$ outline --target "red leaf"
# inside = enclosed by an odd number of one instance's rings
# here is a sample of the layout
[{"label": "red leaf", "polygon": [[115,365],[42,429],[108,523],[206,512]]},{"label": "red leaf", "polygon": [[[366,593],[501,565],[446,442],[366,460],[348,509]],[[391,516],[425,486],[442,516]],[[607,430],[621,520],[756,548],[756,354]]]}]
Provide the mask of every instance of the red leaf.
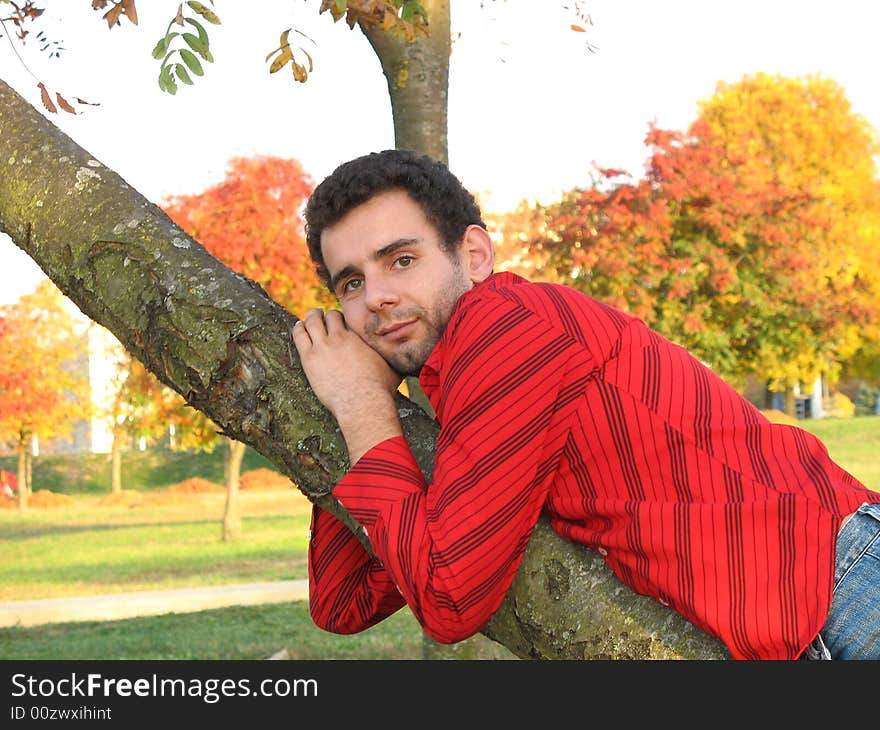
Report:
[{"label": "red leaf", "polygon": [[60,95],[60,93],[56,93],[56,98],[59,106],[65,111],[71,114],[75,114],[77,113],[73,107],[73,106],[69,104],[65,98]]},{"label": "red leaf", "polygon": [[57,109],[55,105],[52,101],[50,96],[44,84],[41,81],[38,85],[41,91],[41,96],[42,102],[45,108],[51,113],[57,113]]},{"label": "red leaf", "polygon": [[119,18],[121,14],[123,9],[123,5],[116,5],[107,12],[103,17],[108,23],[108,28],[112,28],[115,24],[119,24]]}]

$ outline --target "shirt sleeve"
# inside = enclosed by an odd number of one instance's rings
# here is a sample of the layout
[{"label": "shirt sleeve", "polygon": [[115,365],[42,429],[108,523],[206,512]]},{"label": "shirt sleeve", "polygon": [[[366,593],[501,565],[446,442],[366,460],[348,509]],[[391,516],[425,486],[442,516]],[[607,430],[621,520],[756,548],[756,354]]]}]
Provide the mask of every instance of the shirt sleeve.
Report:
[{"label": "shirt sleeve", "polygon": [[332,537],[321,535],[310,561],[316,567],[320,559],[334,566],[334,581],[322,580],[317,587],[322,603],[317,612],[327,628],[340,625],[338,616],[348,616],[347,628],[357,630],[393,605],[393,593],[398,591],[428,635],[442,643],[458,642],[479,631],[499,607],[509,589],[543,505],[567,432],[562,387],[571,361],[572,341],[562,330],[521,306],[499,296],[474,305],[451,320],[443,341],[442,367],[422,377],[438,376],[440,397],[435,406],[441,426],[435,454],[433,482],[428,486],[404,438],[391,438],[370,449],[334,489],[334,495],[366,530],[377,559],[370,561],[365,550],[356,560],[346,548],[329,546]]},{"label": "shirt sleeve", "polygon": [[348,527],[333,515],[314,504],[312,512],[308,557],[309,581],[309,608],[313,619],[318,626],[337,634],[350,634],[365,630],[403,607],[406,603],[393,581],[377,559],[371,557]]}]

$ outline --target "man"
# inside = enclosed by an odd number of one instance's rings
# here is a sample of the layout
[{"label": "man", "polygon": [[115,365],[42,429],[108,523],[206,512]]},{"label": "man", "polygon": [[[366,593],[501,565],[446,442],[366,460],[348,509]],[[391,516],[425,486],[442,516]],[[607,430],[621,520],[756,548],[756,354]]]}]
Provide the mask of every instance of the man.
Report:
[{"label": "man", "polygon": [[[307,240],[313,260],[339,300],[342,312],[311,310],[294,327],[293,338],[311,386],[339,423],[353,467],[334,489],[334,495],[369,533],[374,559],[333,515],[314,509],[309,557],[311,614],[318,625],[336,633],[360,632],[407,604],[426,632],[440,642],[457,642],[479,631],[503,601],[540,513],[545,510],[559,535],[595,549],[628,587],[668,605],[696,625],[723,640],[734,658],[796,658],[801,656],[880,657],[880,559],[880,498],[831,461],[822,443],[802,429],[770,424],[756,409],[697,360],[632,317],[564,286],[534,283],[508,273],[493,273],[493,246],[474,200],[444,165],[410,152],[385,150],[344,163],[316,188],[306,208]],[[432,483],[427,485],[403,436],[392,396],[403,376],[417,375],[440,424]]]}]

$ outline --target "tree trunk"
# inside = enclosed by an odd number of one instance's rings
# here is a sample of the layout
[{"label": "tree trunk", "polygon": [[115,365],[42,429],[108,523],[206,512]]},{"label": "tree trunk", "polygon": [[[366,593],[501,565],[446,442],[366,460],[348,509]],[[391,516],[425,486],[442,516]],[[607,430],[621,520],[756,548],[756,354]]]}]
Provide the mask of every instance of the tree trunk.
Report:
[{"label": "tree trunk", "polygon": [[26,439],[22,438],[19,443],[18,454],[17,476],[18,488],[18,506],[20,511],[26,511],[28,508],[28,492],[26,478],[26,449],[27,451]]},{"label": "tree trunk", "polygon": [[122,445],[123,431],[118,428],[114,428],[111,449],[111,494],[117,494],[122,492],[122,475],[121,471],[122,457]]},{"label": "tree trunk", "polygon": [[224,477],[226,489],[226,500],[223,518],[222,541],[234,541],[239,539],[241,532],[241,518],[239,493],[241,466],[246,448],[244,443],[227,438],[224,438]]},{"label": "tree trunk", "polygon": [[797,413],[795,395],[793,387],[787,386],[784,392],[784,410],[785,414],[792,417],[796,417]]},{"label": "tree trunk", "polygon": [[[253,447],[293,481],[310,500],[343,520],[370,550],[365,533],[329,491],[350,466],[338,427],[308,386],[289,333],[295,318],[253,282],[229,270],[120,178],[69,139],[0,80],[0,226],[88,317],[108,328],[153,373],[221,427],[226,435]],[[533,533],[525,558],[505,602],[483,631],[521,657],[574,659],[601,656],[653,658],[725,658],[729,655],[723,645],[659,603],[630,592],[593,553],[559,538],[542,519]],[[438,426],[401,394],[397,401],[404,434],[429,481]]]},{"label": "tree trunk", "polygon": [[379,59],[388,87],[392,109],[396,149],[416,150],[448,164],[447,129],[447,110],[449,59],[451,48],[449,0],[424,0],[421,4],[427,12],[430,32],[426,35],[419,32],[411,43],[396,33],[384,31],[380,28],[362,29]]},{"label": "tree trunk", "polygon": [[33,495],[33,458],[32,441],[25,450],[24,454],[25,458],[25,490],[28,495]]},{"label": "tree trunk", "polygon": [[764,409],[768,410],[773,408],[774,402],[775,391],[771,390],[770,385],[770,381],[766,381],[764,386],[763,405]]}]

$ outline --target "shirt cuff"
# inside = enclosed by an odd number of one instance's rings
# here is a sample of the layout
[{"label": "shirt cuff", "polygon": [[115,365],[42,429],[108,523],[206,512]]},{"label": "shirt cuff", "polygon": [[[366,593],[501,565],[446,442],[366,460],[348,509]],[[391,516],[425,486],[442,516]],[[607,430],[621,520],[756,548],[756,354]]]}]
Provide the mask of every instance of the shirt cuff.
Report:
[{"label": "shirt cuff", "polygon": [[428,485],[404,437],[396,436],[387,439],[370,448],[338,483],[333,490],[333,495],[359,523],[369,531],[381,517],[410,495],[426,493]]}]

